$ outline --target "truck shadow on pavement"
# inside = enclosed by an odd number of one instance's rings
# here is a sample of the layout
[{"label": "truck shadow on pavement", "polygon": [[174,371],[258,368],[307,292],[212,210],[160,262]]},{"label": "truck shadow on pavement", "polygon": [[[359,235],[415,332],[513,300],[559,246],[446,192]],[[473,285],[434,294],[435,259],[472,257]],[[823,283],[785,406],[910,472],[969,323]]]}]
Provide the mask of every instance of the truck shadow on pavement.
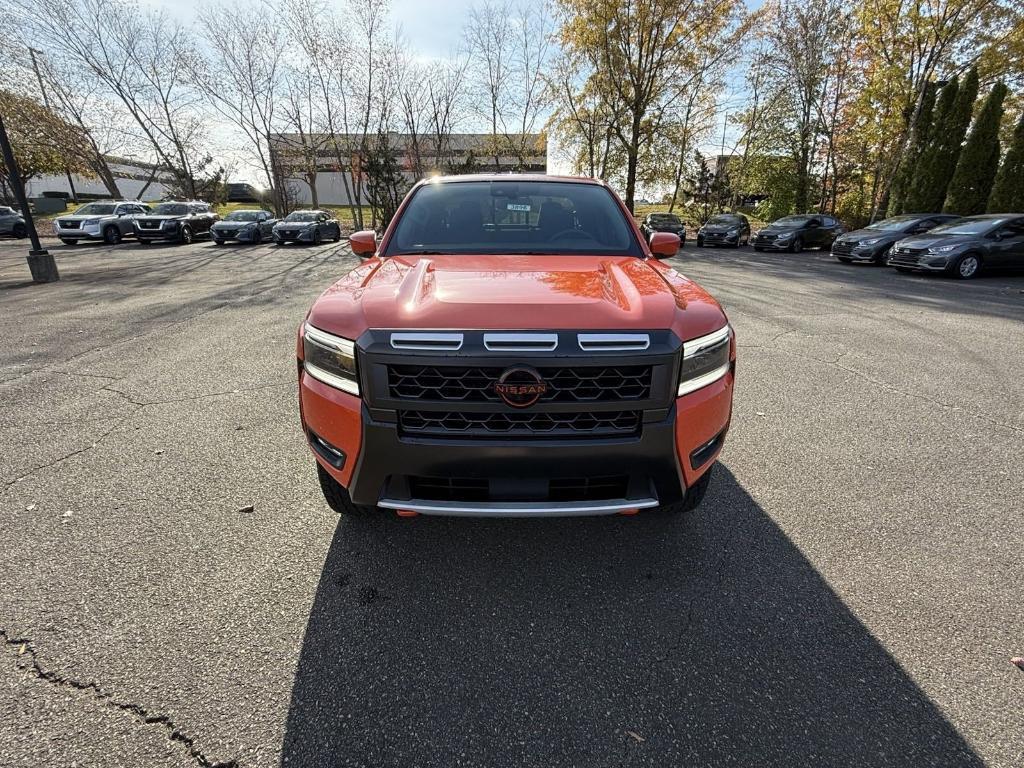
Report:
[{"label": "truck shadow on pavement", "polygon": [[860,766],[981,765],[979,757],[725,467],[720,465],[702,508],[689,519],[655,517],[498,521],[428,519],[341,521],[330,546],[304,637],[288,714],[280,764],[290,766],[376,766],[856,765]]}]

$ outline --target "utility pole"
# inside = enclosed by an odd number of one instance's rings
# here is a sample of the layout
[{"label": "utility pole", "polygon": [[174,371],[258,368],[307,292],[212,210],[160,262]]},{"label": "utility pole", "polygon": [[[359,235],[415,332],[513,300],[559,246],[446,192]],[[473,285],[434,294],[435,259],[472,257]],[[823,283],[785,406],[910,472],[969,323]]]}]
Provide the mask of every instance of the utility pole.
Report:
[{"label": "utility pole", "polygon": [[32,247],[27,259],[33,281],[38,283],[58,281],[60,279],[56,263],[52,254],[42,248],[34,223],[15,158],[7,133],[2,114],[0,114],[0,145],[12,188],[25,220]]},{"label": "utility pole", "polygon": [[[51,109],[47,93],[36,58],[36,54],[41,52],[29,46],[30,57],[34,71],[36,75],[45,107],[49,110]],[[65,165],[65,171],[71,195],[72,202],[77,202],[77,195],[69,168]]]}]

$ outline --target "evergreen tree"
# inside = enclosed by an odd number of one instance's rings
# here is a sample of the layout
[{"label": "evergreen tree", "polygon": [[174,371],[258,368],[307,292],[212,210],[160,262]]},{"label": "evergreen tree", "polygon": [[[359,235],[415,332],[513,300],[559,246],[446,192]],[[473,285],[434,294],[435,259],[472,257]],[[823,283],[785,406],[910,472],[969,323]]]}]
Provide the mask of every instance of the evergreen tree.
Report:
[{"label": "evergreen tree", "polygon": [[964,215],[975,215],[985,212],[999,166],[1000,150],[999,133],[1007,87],[1003,83],[997,82],[985,100],[961,153],[949,188],[944,211]]},{"label": "evergreen tree", "polygon": [[930,82],[925,87],[922,100],[906,151],[901,160],[893,182],[887,216],[903,214],[916,166],[929,140],[932,127],[937,88],[934,83]]},{"label": "evergreen tree", "polygon": [[1024,212],[1024,113],[1022,113],[996,178],[988,204],[988,211],[994,213]]},{"label": "evergreen tree", "polygon": [[928,147],[921,159],[915,172],[912,193],[905,207],[908,212],[929,213],[941,210],[952,177],[955,171],[966,132],[969,125],[978,89],[978,76],[976,68],[971,68],[962,85],[958,85],[955,78],[943,89]]}]

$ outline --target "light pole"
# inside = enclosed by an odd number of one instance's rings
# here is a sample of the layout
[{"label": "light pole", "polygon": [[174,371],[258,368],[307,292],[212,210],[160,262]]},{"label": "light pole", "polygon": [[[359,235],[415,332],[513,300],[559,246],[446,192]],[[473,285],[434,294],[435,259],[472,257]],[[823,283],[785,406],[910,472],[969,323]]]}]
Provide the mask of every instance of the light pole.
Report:
[{"label": "light pole", "polygon": [[58,281],[60,279],[56,263],[53,256],[41,246],[28,203],[14,154],[6,130],[2,114],[0,114],[0,145],[12,188],[25,220],[32,247],[27,259],[33,281],[41,283]]}]

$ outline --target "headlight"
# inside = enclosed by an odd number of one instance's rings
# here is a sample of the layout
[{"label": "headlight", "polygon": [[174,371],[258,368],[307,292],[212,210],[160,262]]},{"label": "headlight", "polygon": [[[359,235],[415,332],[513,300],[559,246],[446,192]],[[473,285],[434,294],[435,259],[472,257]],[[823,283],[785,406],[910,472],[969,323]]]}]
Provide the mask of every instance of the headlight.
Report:
[{"label": "headlight", "polygon": [[355,360],[355,349],[352,341],[326,333],[306,323],[303,334],[304,368],[306,373],[326,384],[354,395],[359,395],[359,388]]},{"label": "headlight", "polygon": [[858,246],[867,246],[875,244],[881,241],[883,239],[880,237],[858,241]]},{"label": "headlight", "polygon": [[730,349],[731,327],[727,325],[721,329],[710,334],[683,343],[683,357],[677,395],[682,396],[704,387],[720,379],[730,370]]},{"label": "headlight", "polygon": [[960,244],[953,244],[951,245],[932,247],[928,248],[928,253],[948,253],[960,247]]}]

